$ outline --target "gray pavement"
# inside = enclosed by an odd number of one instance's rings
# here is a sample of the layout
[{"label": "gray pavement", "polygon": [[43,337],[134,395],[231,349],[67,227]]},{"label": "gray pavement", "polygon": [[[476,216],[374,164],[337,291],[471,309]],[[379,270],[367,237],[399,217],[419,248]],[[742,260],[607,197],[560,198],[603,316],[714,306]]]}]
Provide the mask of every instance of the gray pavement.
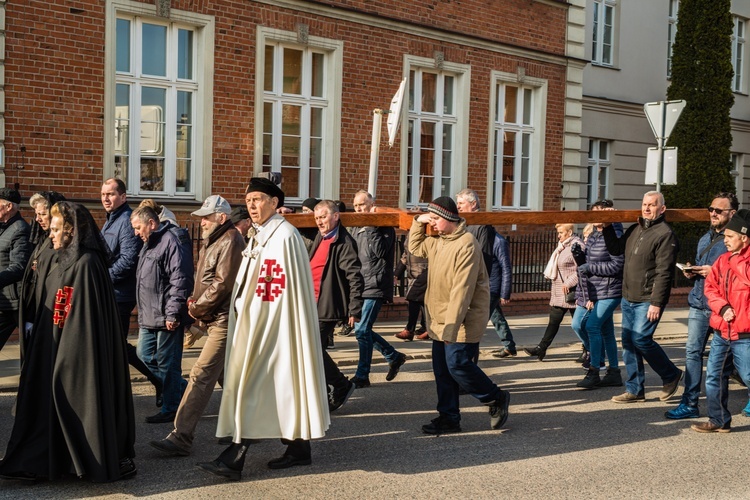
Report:
[{"label": "gray pavement", "polygon": [[[145,424],[144,417],[156,412],[152,387],[135,376],[133,387],[136,422],[136,460],[139,472],[134,479],[110,484],[92,484],[75,479],[32,485],[0,480],[0,498],[152,498],[165,499],[268,498],[277,499],[488,498],[564,498],[659,499],[750,498],[744,467],[750,418],[737,415],[747,401],[747,390],[735,384],[730,385],[730,409],[735,416],[731,434],[699,434],[688,429],[692,421],[667,421],[662,413],[677,404],[677,396],[665,404],[657,399],[661,381],[647,368],[647,402],[623,406],[608,401],[623,388],[603,388],[591,391],[576,390],[575,385],[585,374],[573,360],[580,351],[567,319],[543,364],[522,354],[501,360],[486,355],[498,342],[488,329],[479,364],[492,379],[511,392],[510,416],[504,430],[490,431],[487,408],[469,396],[461,396],[462,433],[437,437],[422,434],[419,427],[435,417],[435,389],[429,357],[429,342],[395,342],[396,347],[410,356],[395,381],[385,382],[386,364],[373,364],[371,388],[356,390],[347,404],[332,414],[332,425],[324,438],[313,442],[313,465],[278,471],[268,470],[266,462],[284,452],[278,440],[265,440],[250,447],[241,482],[226,482],[194,468],[195,463],[214,459],[222,450],[214,436],[221,391],[216,391],[198,427],[192,454],[188,457],[164,458],[147,443],[165,437],[172,427],[168,424]],[[684,363],[684,340],[687,310],[669,310],[657,333],[672,360],[680,366]],[[546,324],[546,316],[508,318],[520,346],[536,345]],[[355,339],[337,337],[333,353],[346,375],[353,376],[356,353]],[[7,443],[12,421],[13,390],[0,393],[0,445]],[[402,327],[396,323],[380,323],[376,329],[387,338]],[[195,347],[186,353],[186,368],[199,351]],[[383,361],[377,352],[374,361]]]}]

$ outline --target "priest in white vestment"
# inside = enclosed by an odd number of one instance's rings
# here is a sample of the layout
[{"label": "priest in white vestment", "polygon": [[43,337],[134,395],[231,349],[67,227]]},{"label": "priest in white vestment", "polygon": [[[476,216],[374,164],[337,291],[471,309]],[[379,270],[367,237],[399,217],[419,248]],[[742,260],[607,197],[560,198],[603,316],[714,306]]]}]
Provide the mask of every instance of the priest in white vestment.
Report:
[{"label": "priest in white vestment", "polygon": [[269,468],[278,469],[311,464],[310,439],[323,437],[330,424],[330,420],[315,297],[307,250],[296,228],[275,212],[284,204],[284,193],[277,185],[265,178],[251,178],[245,198],[250,217],[256,230],[247,247],[235,283],[229,321],[225,365],[225,376],[217,430],[217,437],[231,436],[233,442],[215,461],[197,464],[204,470],[232,480],[239,480],[250,439],[280,438],[287,448],[283,456],[268,462]]}]

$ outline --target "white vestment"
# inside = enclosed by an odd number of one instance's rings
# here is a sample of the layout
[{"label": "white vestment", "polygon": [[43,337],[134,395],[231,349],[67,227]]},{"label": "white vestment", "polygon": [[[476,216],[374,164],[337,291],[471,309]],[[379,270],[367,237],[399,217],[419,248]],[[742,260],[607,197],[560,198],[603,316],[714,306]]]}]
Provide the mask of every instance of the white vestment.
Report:
[{"label": "white vestment", "polygon": [[308,254],[297,230],[281,216],[275,214],[258,231],[246,249],[235,283],[229,321],[225,363],[225,376],[216,436],[233,436],[235,443],[241,438],[262,438],[309,439],[323,437],[330,424],[330,420],[316,304]]}]

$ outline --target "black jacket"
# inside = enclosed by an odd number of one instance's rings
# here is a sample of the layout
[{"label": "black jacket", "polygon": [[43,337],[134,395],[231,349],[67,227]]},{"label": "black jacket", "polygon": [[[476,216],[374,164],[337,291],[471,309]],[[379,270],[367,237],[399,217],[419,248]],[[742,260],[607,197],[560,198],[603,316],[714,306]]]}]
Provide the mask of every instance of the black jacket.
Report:
[{"label": "black jacket", "polygon": [[607,249],[611,255],[624,255],[622,297],[631,302],[641,303],[646,302],[658,307],[665,307],[669,300],[678,246],[676,237],[662,216],[652,221],[639,218],[638,224],[633,224],[619,239],[613,226],[606,227],[602,230]]},{"label": "black jacket", "polygon": [[28,260],[33,250],[33,246],[29,241],[30,227],[21,216],[19,212],[4,223],[0,223],[0,311],[18,310],[19,290],[19,283],[23,277]]},{"label": "black jacket", "polygon": [[351,232],[357,244],[359,259],[361,263],[364,282],[363,298],[382,299],[387,303],[393,300],[394,272],[395,230],[390,227],[369,227],[353,228]]},{"label": "black jacket", "polygon": [[[361,266],[358,254],[357,244],[354,239],[340,223],[337,234],[330,246],[328,255],[321,279],[318,303],[318,315],[320,321],[333,321],[346,320],[351,316],[360,319],[363,301],[362,296],[364,285],[364,280],[361,273]],[[319,232],[312,245],[310,253],[311,259],[317,250],[322,240],[322,236]]]}]

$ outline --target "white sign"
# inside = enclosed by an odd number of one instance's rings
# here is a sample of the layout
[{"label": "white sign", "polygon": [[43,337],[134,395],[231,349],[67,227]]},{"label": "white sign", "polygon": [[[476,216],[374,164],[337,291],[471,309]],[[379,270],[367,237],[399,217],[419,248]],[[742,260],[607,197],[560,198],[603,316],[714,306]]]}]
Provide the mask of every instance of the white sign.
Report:
[{"label": "white sign", "polygon": [[[672,185],[677,183],[677,154],[678,148],[663,148],[662,185]],[[645,180],[645,184],[657,184],[658,168],[662,151],[658,148],[648,148],[646,169]]]},{"label": "white sign", "polygon": [[389,146],[393,148],[401,119],[401,113],[403,106],[405,87],[407,79],[404,78],[399,87],[391,102],[387,120],[387,127],[389,139]]},{"label": "white sign", "polygon": [[666,140],[670,135],[686,104],[686,100],[678,100],[674,101],[669,101],[653,102],[644,104],[644,111],[654,134],[657,139],[662,139]]}]

